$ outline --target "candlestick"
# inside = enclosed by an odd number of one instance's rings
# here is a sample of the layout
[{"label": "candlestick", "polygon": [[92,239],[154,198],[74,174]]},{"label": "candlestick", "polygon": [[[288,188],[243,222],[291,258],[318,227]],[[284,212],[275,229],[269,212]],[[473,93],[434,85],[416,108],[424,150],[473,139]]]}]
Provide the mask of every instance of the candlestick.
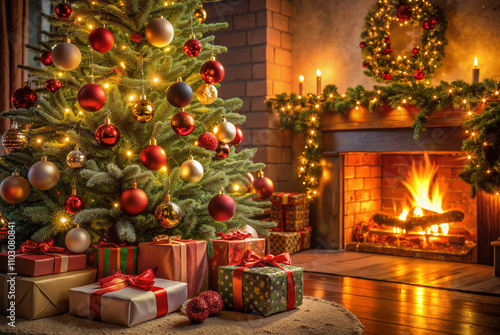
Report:
[{"label": "candlestick", "polygon": [[321,95],[322,86],[321,83],[321,71],[319,69],[316,71],[317,77],[317,95]]},{"label": "candlestick", "polygon": [[475,57],[474,62],[474,66],[472,74],[472,82],[474,83],[478,83],[479,81],[479,77],[480,71],[478,67],[477,69],[478,63],[478,59],[479,58]]},{"label": "candlestick", "polygon": [[299,96],[302,97],[303,95],[303,87],[304,77],[305,76],[301,75],[299,77]]}]

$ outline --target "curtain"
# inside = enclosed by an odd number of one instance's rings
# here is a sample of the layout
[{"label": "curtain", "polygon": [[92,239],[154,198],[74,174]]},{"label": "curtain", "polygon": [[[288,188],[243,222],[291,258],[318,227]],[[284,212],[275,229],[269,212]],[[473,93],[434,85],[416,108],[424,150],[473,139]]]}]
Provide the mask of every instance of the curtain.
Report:
[{"label": "curtain", "polygon": [[[19,64],[28,65],[28,51],[24,45],[28,43],[28,0],[0,0],[0,111],[4,111],[12,108],[10,101],[11,95],[16,89],[24,86],[24,83],[27,79],[27,73],[17,68]],[[10,120],[0,119],[0,134],[10,127]],[[0,155],[6,154],[4,148],[0,144]]]}]

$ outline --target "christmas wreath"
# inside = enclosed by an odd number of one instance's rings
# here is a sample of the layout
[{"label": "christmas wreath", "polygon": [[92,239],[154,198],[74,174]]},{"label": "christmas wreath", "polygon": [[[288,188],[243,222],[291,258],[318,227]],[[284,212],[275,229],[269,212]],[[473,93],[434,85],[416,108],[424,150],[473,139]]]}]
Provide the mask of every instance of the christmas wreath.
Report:
[{"label": "christmas wreath", "polygon": [[[445,36],[447,23],[438,5],[426,0],[379,0],[369,12],[365,19],[365,23],[361,36],[362,40],[360,44],[364,60],[362,65],[365,69],[365,75],[373,77],[376,81],[397,82],[401,83],[432,78],[435,70],[439,67],[444,56],[444,50],[447,43]],[[421,26],[422,32],[421,46],[414,46],[410,55],[394,55],[391,43],[390,26],[392,21],[399,22],[400,26],[409,25],[416,27]]]}]

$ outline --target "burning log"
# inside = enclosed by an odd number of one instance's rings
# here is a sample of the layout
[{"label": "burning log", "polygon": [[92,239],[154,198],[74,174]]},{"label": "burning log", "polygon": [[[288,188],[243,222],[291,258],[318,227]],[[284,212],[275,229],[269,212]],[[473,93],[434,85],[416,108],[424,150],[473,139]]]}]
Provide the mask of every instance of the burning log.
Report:
[{"label": "burning log", "polygon": [[413,230],[420,226],[424,228],[437,224],[452,222],[459,222],[463,221],[464,217],[464,213],[460,211],[451,211],[443,213],[428,215],[421,217],[408,217],[404,222],[397,217],[392,216],[380,213],[373,214],[373,221],[378,224],[384,224],[390,226],[399,227],[405,229],[409,231]]}]

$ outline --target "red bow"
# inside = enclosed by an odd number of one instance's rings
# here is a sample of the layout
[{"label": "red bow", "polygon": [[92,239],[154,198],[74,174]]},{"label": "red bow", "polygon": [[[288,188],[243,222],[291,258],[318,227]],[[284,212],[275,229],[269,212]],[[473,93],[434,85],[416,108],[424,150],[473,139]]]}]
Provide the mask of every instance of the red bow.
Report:
[{"label": "red bow", "polygon": [[154,284],[155,275],[153,269],[149,269],[138,275],[126,275],[121,273],[121,271],[116,272],[115,274],[98,280],[102,288],[106,288],[113,291],[119,290],[126,287],[131,287],[147,291],[151,290]]},{"label": "red bow", "polygon": [[113,73],[113,71],[117,73],[122,73],[120,74],[124,75],[123,69],[120,67],[118,68],[113,68],[111,71],[110,69],[110,73]]},{"label": "red bow", "polygon": [[251,237],[253,235],[250,233],[243,233],[239,231],[236,231],[231,234],[227,234],[222,232],[217,232],[218,235],[221,236],[221,240],[244,240],[247,238]]},{"label": "red bow", "polygon": [[53,246],[53,238],[50,238],[45,241],[39,242],[35,242],[28,240],[22,243],[19,248],[21,253],[34,253],[38,254],[55,253],[62,253],[67,252],[65,248]]},{"label": "red bow", "polygon": [[247,250],[243,258],[242,262],[242,266],[247,267],[251,267],[256,266],[263,267],[267,265],[272,265],[282,269],[285,268],[277,263],[288,265],[292,265],[291,257],[289,252],[284,253],[277,255],[268,254],[264,257],[259,257],[258,254],[251,250]]},{"label": "red bow", "polygon": [[98,246],[101,247],[113,247],[118,248],[125,247],[126,245],[126,243],[120,243],[118,244],[109,242],[101,241],[100,241]]}]

